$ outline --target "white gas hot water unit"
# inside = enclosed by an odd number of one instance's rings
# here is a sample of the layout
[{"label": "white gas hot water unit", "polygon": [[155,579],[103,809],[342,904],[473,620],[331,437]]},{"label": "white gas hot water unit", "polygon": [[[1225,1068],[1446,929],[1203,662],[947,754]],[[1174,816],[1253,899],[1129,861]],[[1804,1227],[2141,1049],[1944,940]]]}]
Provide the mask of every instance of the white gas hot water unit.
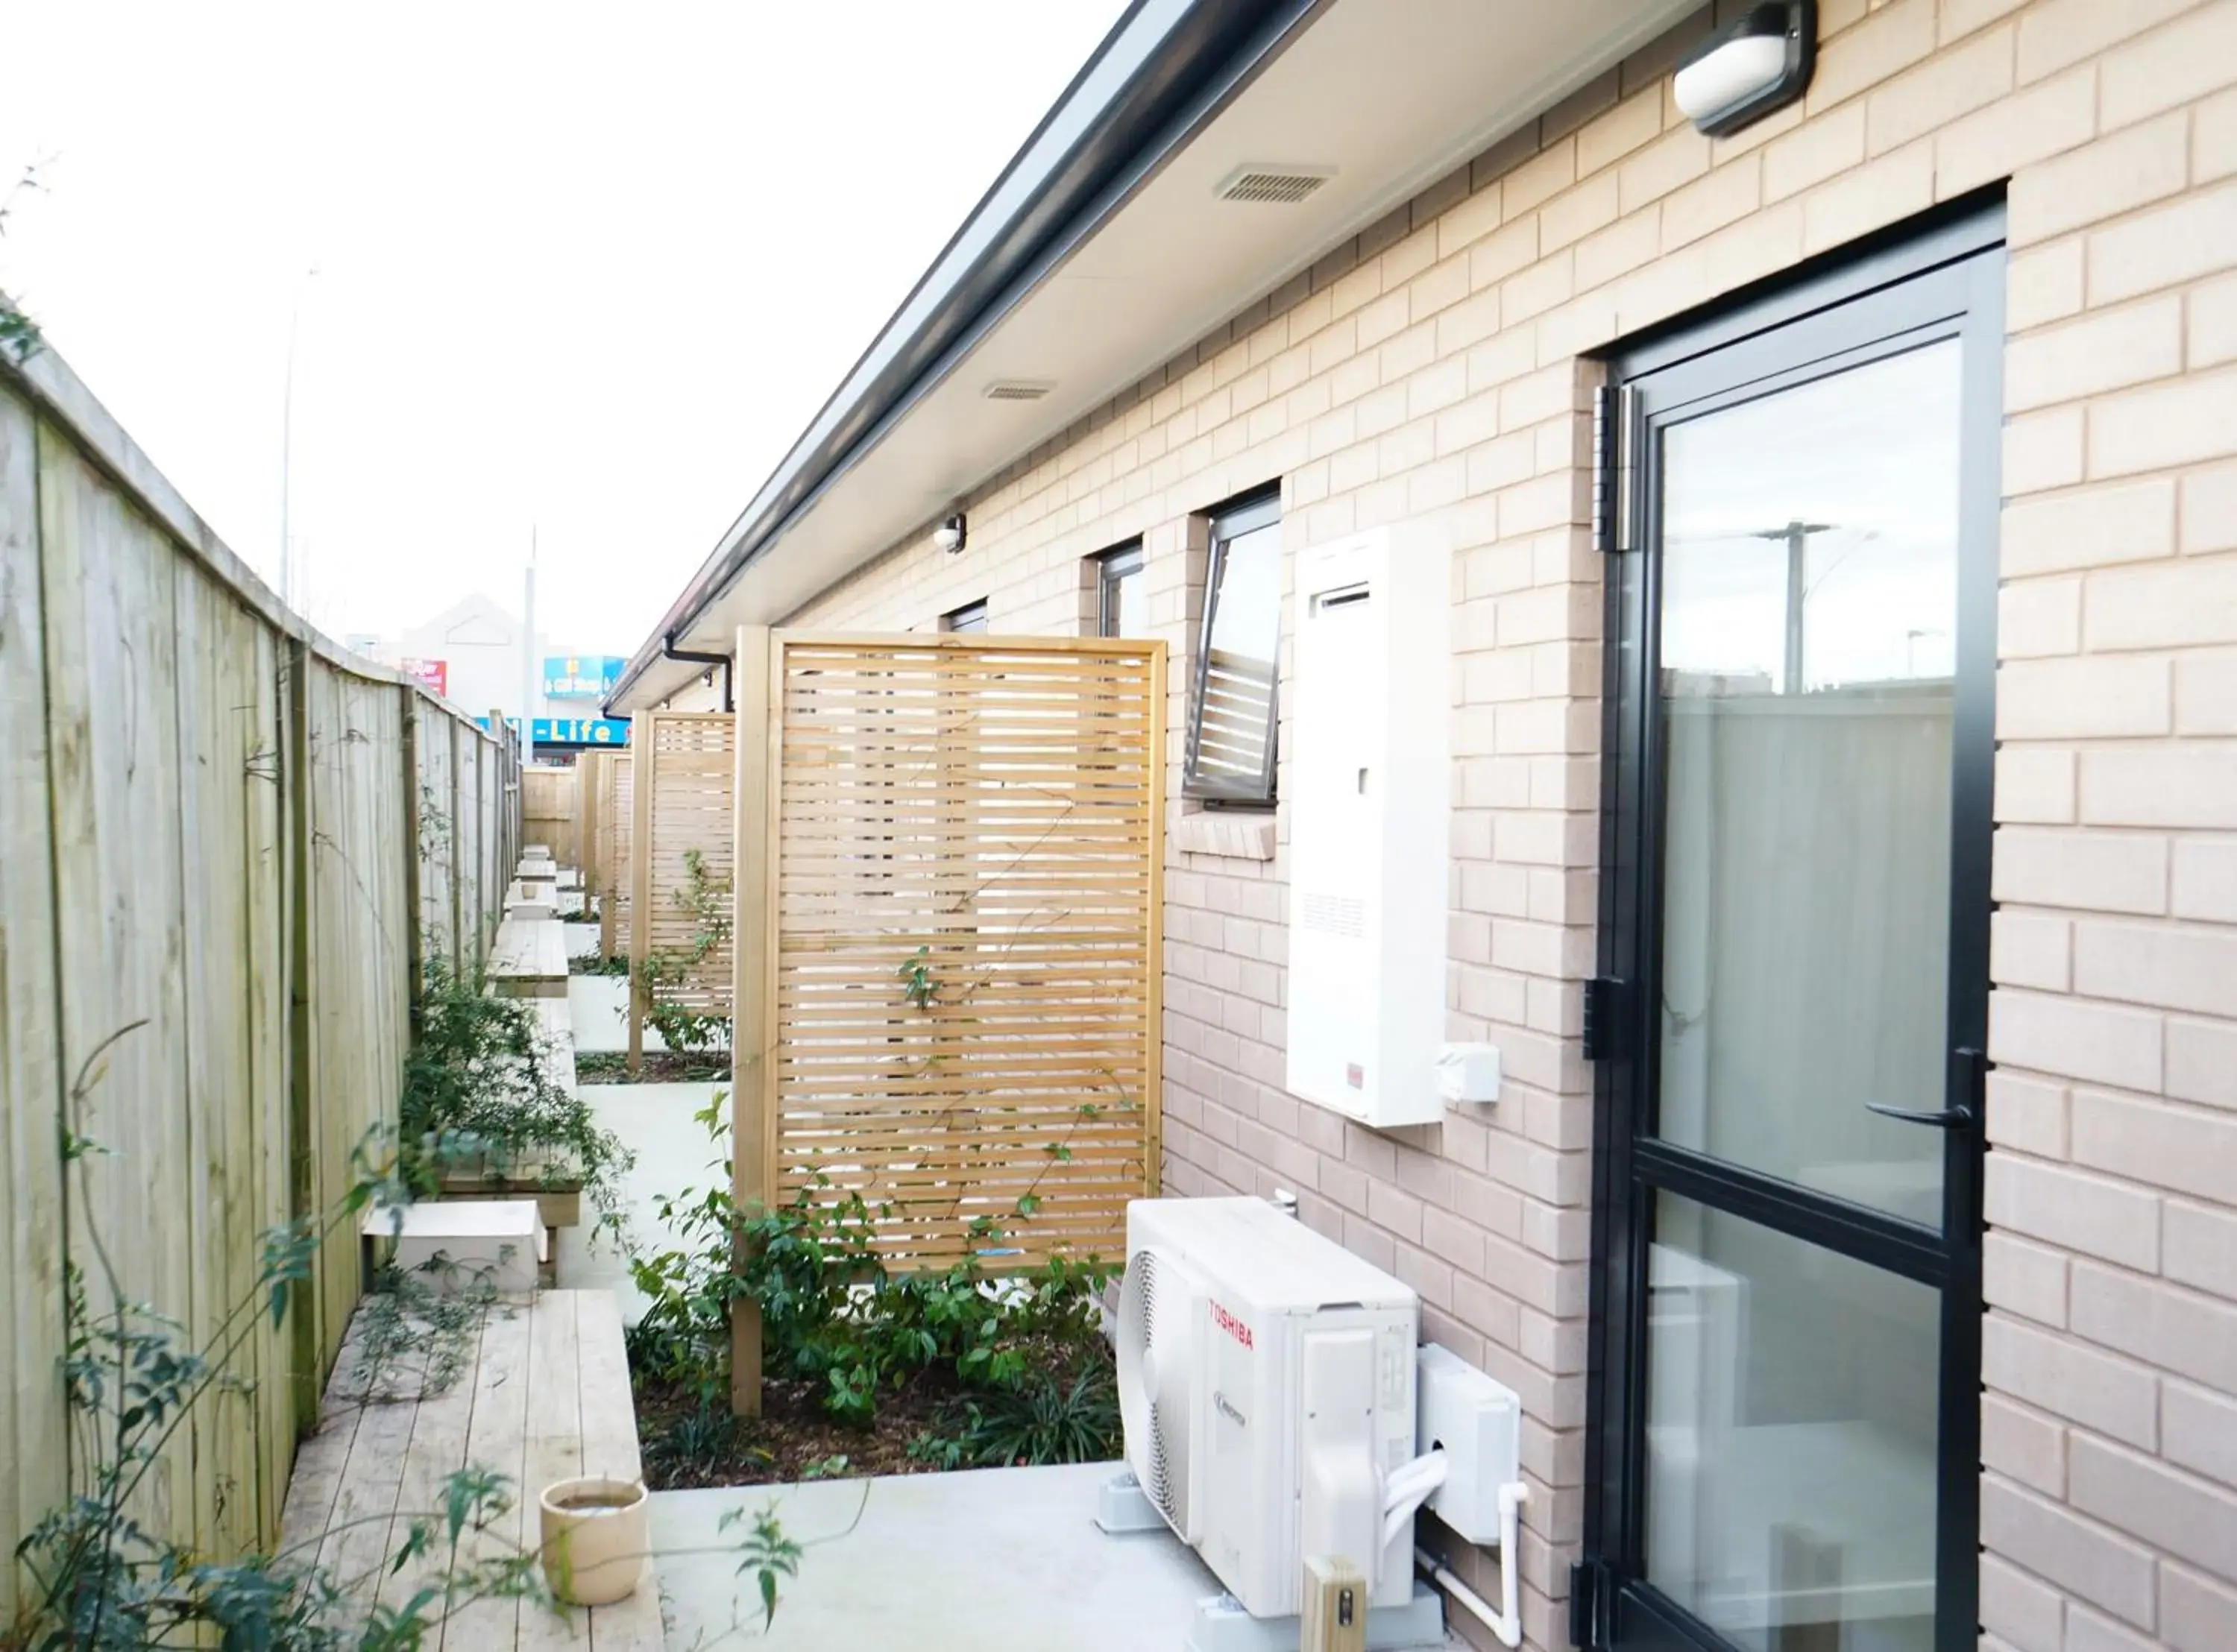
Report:
[{"label": "white gas hot water unit", "polygon": [[1294,626],[1294,702],[1290,730],[1290,938],[1287,1088],[1378,1129],[1434,1122],[1443,1116],[1435,1064],[1444,1035],[1449,826],[1450,556],[1442,534],[1417,526],[1390,526],[1305,550],[1297,556]]}]

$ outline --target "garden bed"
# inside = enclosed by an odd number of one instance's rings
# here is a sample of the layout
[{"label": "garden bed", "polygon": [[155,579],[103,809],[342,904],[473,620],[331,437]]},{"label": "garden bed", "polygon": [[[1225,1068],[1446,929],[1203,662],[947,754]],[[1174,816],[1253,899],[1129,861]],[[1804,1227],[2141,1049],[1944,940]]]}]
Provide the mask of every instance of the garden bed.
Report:
[{"label": "garden bed", "polygon": [[729,1082],[733,1074],[729,1051],[685,1052],[646,1050],[641,1055],[639,1070],[632,1075],[624,1052],[578,1052],[576,1057],[576,1077],[578,1084],[643,1084]]},{"label": "garden bed", "polygon": [[[924,1472],[1042,1460],[1097,1460],[1121,1453],[1114,1399],[1109,1402],[1106,1449],[1052,1458],[1031,1451],[986,1464],[972,1448],[969,1403],[976,1398],[983,1409],[993,1397],[965,1391],[950,1369],[925,1368],[881,1397],[874,1419],[861,1425],[835,1417],[823,1405],[825,1385],[765,1379],[762,1416],[735,1418],[722,1404],[703,1412],[697,1390],[632,1372],[639,1432],[644,1443],[644,1478],[649,1488],[660,1491]],[[1070,1368],[1051,1373],[1051,1382],[1066,1393],[1087,1370],[1112,1393],[1115,1377],[1108,1348],[1098,1339],[1067,1355]],[[979,1446],[1001,1445],[981,1427]],[[1099,1408],[1092,1424],[1106,1420]]]}]

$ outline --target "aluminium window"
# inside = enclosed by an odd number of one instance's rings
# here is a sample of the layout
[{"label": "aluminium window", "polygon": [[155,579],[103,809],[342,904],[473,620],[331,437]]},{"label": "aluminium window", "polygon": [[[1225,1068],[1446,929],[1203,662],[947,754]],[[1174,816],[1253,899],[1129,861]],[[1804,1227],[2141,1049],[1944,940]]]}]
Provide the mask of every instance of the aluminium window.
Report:
[{"label": "aluminium window", "polygon": [[1098,635],[1105,637],[1140,637],[1149,635],[1144,550],[1138,540],[1095,556],[1098,597]]},{"label": "aluminium window", "polygon": [[1220,510],[1211,517],[1204,619],[1191,701],[1184,789],[1187,795],[1209,800],[1264,805],[1274,800],[1277,671],[1283,573],[1277,493],[1267,492]]},{"label": "aluminium window", "polygon": [[964,633],[985,633],[988,628],[988,607],[987,599],[982,598],[943,614],[940,622],[940,629],[944,632]]}]

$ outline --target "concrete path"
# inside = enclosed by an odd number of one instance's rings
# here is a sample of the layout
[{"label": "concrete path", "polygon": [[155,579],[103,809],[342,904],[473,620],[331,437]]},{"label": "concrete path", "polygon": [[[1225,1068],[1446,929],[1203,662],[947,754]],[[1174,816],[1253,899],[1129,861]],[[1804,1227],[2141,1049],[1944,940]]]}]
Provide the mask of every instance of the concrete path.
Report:
[{"label": "concrete path", "polygon": [[[665,1249],[676,1242],[655,1214],[660,1198],[714,1185],[724,1174],[713,1164],[722,1155],[693,1117],[729,1086],[718,1083],[643,1085],[579,1084],[600,1126],[616,1131],[637,1154],[637,1163],[623,1181],[630,1227],[640,1249]],[[615,1292],[625,1323],[634,1323],[643,1312],[643,1300],[630,1282],[627,1264],[611,1237],[594,1237],[587,1207],[583,1226],[559,1229],[557,1280],[564,1288],[607,1288]]]},{"label": "concrete path", "polygon": [[[573,1015],[577,1053],[626,1052],[628,1046],[629,981],[625,976],[569,976],[566,996]],[[645,1029],[643,1047],[649,1050],[666,1048],[656,1029]]]},{"label": "concrete path", "polygon": [[1100,1464],[653,1493],[650,1516],[670,1648],[701,1652],[735,1633],[750,1636],[761,1622],[754,1578],[737,1576],[717,1522],[729,1509],[757,1510],[774,1500],[787,1534],[807,1546],[798,1578],[784,1585],[770,1633],[746,1642],[760,1652],[1180,1652],[1195,1603],[1220,1587],[1195,1556],[1165,1531],[1110,1537],[1092,1525],[1097,1491],[1121,1465]]}]

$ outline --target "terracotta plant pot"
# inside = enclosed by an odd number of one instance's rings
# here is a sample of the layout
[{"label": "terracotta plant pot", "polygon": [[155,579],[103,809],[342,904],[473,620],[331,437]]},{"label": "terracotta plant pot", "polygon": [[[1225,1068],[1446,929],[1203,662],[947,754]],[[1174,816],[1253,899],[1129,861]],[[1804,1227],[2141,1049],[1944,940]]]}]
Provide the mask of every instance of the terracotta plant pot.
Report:
[{"label": "terracotta plant pot", "polygon": [[648,1497],[642,1482],[587,1476],[559,1481],[545,1488],[540,1497],[542,1569],[555,1596],[564,1603],[586,1606],[607,1605],[628,1597],[638,1585],[649,1551]]}]

